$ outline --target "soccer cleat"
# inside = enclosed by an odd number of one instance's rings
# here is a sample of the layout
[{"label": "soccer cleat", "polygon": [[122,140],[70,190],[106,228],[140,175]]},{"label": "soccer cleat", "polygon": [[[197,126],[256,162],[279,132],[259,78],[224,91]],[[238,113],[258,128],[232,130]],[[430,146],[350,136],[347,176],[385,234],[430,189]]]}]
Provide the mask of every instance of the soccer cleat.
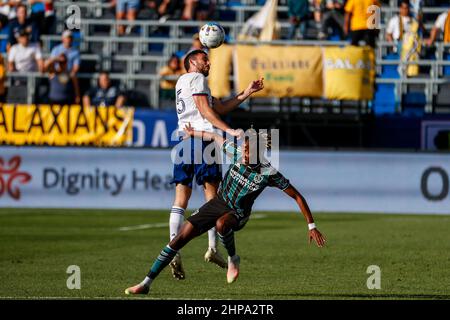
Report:
[{"label": "soccer cleat", "polygon": [[132,287],[130,287],[125,290],[125,294],[128,295],[149,294],[149,286],[141,285],[143,284],[139,284]]},{"label": "soccer cleat", "polygon": [[222,268],[226,268],[227,267],[227,263],[225,260],[216,249],[209,247],[204,257],[206,262],[210,262],[215,264]]},{"label": "soccer cleat", "polygon": [[184,280],[185,278],[185,273],[182,265],[181,258],[180,254],[178,252],[176,255],[170,263],[170,265],[172,272],[173,277],[177,279],[178,280]]},{"label": "soccer cleat", "polygon": [[239,271],[240,257],[237,255],[236,255],[232,257],[228,257],[228,265],[227,278],[227,282],[230,284],[234,282],[235,282],[239,275]]}]

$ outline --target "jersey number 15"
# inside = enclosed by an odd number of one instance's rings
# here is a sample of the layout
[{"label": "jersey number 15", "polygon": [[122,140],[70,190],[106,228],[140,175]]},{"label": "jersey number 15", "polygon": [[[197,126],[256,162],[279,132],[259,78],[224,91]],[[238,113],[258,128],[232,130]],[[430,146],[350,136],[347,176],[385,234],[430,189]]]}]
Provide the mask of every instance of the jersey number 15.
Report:
[{"label": "jersey number 15", "polygon": [[176,109],[178,114],[180,114],[184,112],[186,108],[185,102],[183,100],[180,96],[182,90],[181,89],[176,92]]}]

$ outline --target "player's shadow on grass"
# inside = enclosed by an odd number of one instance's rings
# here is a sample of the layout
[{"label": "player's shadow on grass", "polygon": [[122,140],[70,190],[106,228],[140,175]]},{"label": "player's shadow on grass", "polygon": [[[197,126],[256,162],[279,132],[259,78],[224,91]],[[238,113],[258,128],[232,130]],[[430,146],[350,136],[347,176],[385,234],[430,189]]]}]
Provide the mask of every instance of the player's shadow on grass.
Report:
[{"label": "player's shadow on grass", "polygon": [[304,293],[288,293],[286,294],[274,294],[275,296],[284,297],[302,297],[306,298],[310,297],[323,298],[343,298],[366,299],[441,299],[448,300],[450,299],[450,295],[446,294],[380,294],[376,293],[370,294],[346,294],[344,293],[340,294],[336,294]]}]

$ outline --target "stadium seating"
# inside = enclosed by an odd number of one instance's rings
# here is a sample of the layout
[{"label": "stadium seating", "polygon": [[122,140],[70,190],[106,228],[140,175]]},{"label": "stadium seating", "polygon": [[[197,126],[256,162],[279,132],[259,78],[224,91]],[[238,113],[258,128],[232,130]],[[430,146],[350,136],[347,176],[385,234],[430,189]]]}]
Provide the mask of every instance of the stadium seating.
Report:
[{"label": "stadium seating", "polygon": [[[76,3],[81,9],[82,15],[80,32],[76,34],[75,41],[79,43],[82,54],[82,71],[79,77],[86,83],[92,82],[91,78],[96,76],[98,71],[105,69],[111,71],[113,79],[120,81],[139,98],[134,100],[145,101],[145,105],[156,109],[161,107],[158,95],[159,80],[158,71],[167,61],[171,54],[176,53],[180,56],[189,49],[192,35],[201,23],[197,21],[168,21],[163,23],[153,20],[144,19],[133,22],[121,21],[121,24],[134,26],[132,34],[124,37],[115,36],[117,22],[114,17],[114,13],[106,1],[59,1],[55,3],[58,17],[65,17],[68,6]],[[438,105],[446,105],[448,98],[442,85],[450,80],[450,62],[449,45],[438,42],[436,48],[426,54],[420,64],[421,76],[414,79],[413,83],[407,79],[402,78],[398,71],[399,57],[390,52],[392,45],[384,41],[384,27],[389,18],[398,12],[395,1],[384,1],[390,6],[382,6],[383,19],[377,51],[377,83],[375,97],[372,104],[374,113],[393,113],[412,108],[423,109],[426,113],[432,109],[426,107],[432,101],[437,101]],[[230,42],[234,42],[244,22],[255,12],[260,9],[264,1],[254,0],[234,0],[230,1],[220,0],[218,4],[218,16],[229,37]],[[332,35],[329,41],[298,41],[278,40],[274,42],[278,44],[315,45],[342,45],[347,42],[337,41],[336,35]],[[430,30],[437,15],[445,9],[438,7],[425,7],[424,12],[426,30]],[[279,17],[282,35],[287,34],[288,28],[286,1],[282,0],[279,3]],[[52,47],[61,40],[59,35],[42,37],[45,55],[48,55]],[[3,29],[0,33],[0,50],[5,53],[7,30]],[[28,96],[27,101],[31,101],[35,90],[28,85]],[[58,22],[58,35],[64,29],[64,22],[61,18]],[[30,78],[43,77],[42,75],[34,74]],[[412,89],[411,84],[420,86]],[[14,78],[16,76],[13,72],[10,77]]]}]

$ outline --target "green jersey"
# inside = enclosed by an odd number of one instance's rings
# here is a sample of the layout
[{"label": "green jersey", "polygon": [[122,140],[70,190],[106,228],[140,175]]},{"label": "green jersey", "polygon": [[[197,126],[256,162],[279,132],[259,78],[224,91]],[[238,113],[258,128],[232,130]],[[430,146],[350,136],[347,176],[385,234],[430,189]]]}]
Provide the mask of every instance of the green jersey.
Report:
[{"label": "green jersey", "polygon": [[219,186],[218,193],[218,197],[225,201],[229,207],[233,209],[239,214],[248,214],[251,210],[253,204],[255,200],[267,186],[274,187],[284,190],[288,188],[290,184],[288,180],[279,172],[268,163],[255,166],[244,165],[240,160],[242,157],[242,151],[233,142],[225,141],[222,148],[225,153],[232,156],[235,162],[230,166]]}]

